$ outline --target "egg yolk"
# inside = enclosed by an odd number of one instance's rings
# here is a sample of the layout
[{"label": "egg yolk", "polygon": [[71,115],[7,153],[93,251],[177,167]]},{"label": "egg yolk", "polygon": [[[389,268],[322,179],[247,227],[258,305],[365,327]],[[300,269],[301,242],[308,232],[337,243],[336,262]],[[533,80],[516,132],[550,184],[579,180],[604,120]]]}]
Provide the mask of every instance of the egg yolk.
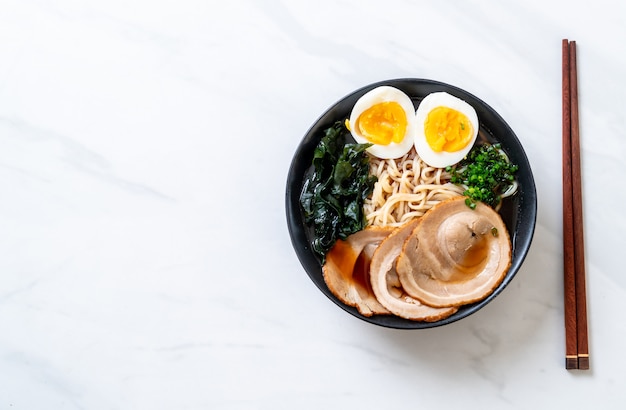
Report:
[{"label": "egg yolk", "polygon": [[424,129],[427,142],[434,152],[440,152],[444,151],[448,152],[455,152],[464,148],[471,141],[473,133],[473,127],[466,115],[449,107],[439,106],[430,111],[424,125]]},{"label": "egg yolk", "polygon": [[355,128],[363,137],[372,143],[379,145],[388,145],[391,143],[399,143],[403,140],[406,133],[407,125],[407,118],[404,110],[399,103],[391,101],[378,103],[363,111],[356,121]]}]

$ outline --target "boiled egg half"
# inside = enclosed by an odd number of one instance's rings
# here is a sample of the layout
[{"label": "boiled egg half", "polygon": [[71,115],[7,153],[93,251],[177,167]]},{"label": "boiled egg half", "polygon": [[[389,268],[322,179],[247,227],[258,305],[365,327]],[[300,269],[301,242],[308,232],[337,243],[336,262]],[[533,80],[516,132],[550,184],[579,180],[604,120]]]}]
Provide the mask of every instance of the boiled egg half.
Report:
[{"label": "boiled egg half", "polygon": [[478,118],[475,109],[466,102],[445,92],[436,92],[428,95],[420,102],[415,115],[417,123],[416,136],[414,142],[417,153],[424,162],[433,167],[444,167],[455,164],[463,159],[471,149],[476,139],[479,128]]},{"label": "boiled egg half", "polygon": [[366,150],[374,156],[384,159],[398,158],[406,154],[413,146],[416,128],[414,105],[408,95],[395,87],[387,86],[379,86],[366,93],[357,100],[351,112],[350,118],[346,121],[346,125],[357,143],[369,143],[374,144]]}]

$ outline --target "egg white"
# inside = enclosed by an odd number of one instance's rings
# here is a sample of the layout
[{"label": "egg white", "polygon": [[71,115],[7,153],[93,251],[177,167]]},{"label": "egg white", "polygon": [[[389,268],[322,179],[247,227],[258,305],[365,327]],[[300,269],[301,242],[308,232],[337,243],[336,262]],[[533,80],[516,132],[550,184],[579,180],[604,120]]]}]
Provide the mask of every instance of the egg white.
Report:
[{"label": "egg white", "polygon": [[360,115],[367,109],[376,104],[384,102],[395,102],[399,104],[405,112],[407,120],[407,129],[403,140],[399,143],[392,142],[387,145],[374,144],[366,150],[371,154],[382,159],[389,159],[401,157],[410,151],[414,142],[416,127],[414,106],[408,95],[395,87],[387,86],[381,86],[371,90],[358,99],[352,110],[349,120],[352,135],[357,143],[372,143],[359,133],[355,126]]},{"label": "egg white", "polygon": [[[475,142],[479,128],[478,116],[474,108],[466,102],[445,92],[436,92],[428,95],[421,101],[416,111],[416,132],[414,143],[417,153],[424,162],[431,166],[441,168],[455,164],[460,161],[468,154]],[[455,152],[434,152],[426,140],[425,131],[425,122],[431,110],[441,106],[445,106],[458,111],[465,115],[471,123],[473,132],[471,139],[463,149]]]}]

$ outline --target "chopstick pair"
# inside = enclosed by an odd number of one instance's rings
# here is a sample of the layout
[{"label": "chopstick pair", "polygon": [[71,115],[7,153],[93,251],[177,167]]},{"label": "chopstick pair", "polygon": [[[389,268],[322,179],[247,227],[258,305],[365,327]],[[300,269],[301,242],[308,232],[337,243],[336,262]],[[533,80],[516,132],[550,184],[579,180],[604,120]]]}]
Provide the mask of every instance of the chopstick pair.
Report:
[{"label": "chopstick pair", "polygon": [[586,296],[583,225],[580,147],[576,50],[576,42],[563,39],[562,43],[563,119],[563,235],[564,265],[564,308],[565,330],[565,369],[578,369],[585,370],[589,369],[589,361]]}]

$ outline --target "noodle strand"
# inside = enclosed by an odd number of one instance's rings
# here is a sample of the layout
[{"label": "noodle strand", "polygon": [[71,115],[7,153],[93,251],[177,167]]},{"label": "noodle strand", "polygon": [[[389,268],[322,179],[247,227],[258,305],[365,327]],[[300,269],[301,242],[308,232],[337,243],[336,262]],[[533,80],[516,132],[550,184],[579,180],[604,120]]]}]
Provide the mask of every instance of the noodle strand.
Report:
[{"label": "noodle strand", "polygon": [[398,159],[389,159],[385,160],[372,157],[370,161],[370,172],[378,178],[371,197],[365,200],[364,209],[368,225],[379,226],[399,226],[411,219],[422,216],[428,210],[441,201],[463,194],[464,188],[450,183],[450,175],[442,168],[430,167],[422,161],[413,148],[409,153]]}]

